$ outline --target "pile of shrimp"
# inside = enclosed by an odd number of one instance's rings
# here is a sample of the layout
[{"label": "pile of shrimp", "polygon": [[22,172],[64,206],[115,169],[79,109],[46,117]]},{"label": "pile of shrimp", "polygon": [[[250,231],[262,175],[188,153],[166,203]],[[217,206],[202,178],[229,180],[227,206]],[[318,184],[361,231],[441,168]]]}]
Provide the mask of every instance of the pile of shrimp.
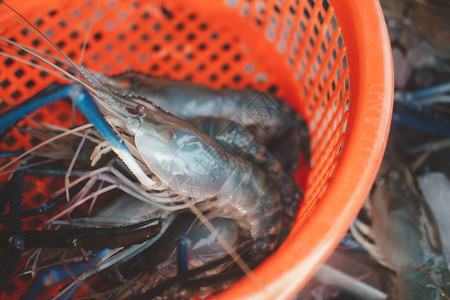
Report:
[{"label": "pile of shrimp", "polygon": [[[107,76],[97,73],[73,61],[32,24],[6,2],[0,2],[1,6],[24,25],[24,29],[52,47],[62,58],[32,49],[11,38],[1,36],[2,54],[17,63],[25,63],[61,78],[63,83],[54,83],[17,105],[9,105],[4,100],[0,116],[0,136],[3,146],[1,169],[3,179],[0,192],[1,250],[2,269],[0,279],[4,295],[13,295],[16,285],[28,282],[21,296],[26,299],[53,297],[61,299],[85,295],[95,298],[109,297],[138,299],[206,296],[224,290],[243,275],[252,277],[252,269],[278,248],[288,234],[303,197],[301,190],[291,176],[298,169],[299,153],[309,165],[309,131],[305,120],[295,109],[278,98],[254,89],[215,89],[186,81],[155,77],[135,71]],[[44,123],[35,119],[34,110],[47,105],[62,105],[70,111],[72,124],[68,128]],[[8,149],[7,143],[19,133],[28,139],[26,148]],[[29,199],[30,191],[41,186],[51,191],[41,194],[43,199]],[[71,102],[49,103],[69,97]],[[88,44],[89,30],[83,46]]]}]

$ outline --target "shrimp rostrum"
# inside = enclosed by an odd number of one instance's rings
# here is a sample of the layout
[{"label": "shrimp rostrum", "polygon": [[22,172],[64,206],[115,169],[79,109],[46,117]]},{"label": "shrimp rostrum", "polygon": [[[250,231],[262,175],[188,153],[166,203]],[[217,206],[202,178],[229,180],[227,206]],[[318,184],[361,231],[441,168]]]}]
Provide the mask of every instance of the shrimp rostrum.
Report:
[{"label": "shrimp rostrum", "polygon": [[[277,99],[272,100],[280,110],[289,112],[286,118],[264,123],[264,128],[269,127],[268,135],[255,140],[252,133],[257,126],[253,118],[251,122],[242,117],[235,119],[244,120],[243,124],[235,121],[233,115],[228,114],[230,107],[248,107],[259,92],[252,90],[240,90],[217,91],[188,83],[159,79],[140,80],[146,87],[135,84],[124,86],[125,77],[108,77],[92,75],[86,67],[76,68],[81,76],[81,80],[63,70],[64,75],[76,81],[76,84],[54,84],[21,104],[8,110],[0,115],[0,135],[4,134],[14,124],[39,107],[68,96],[92,124],[105,142],[98,144],[92,155],[93,165],[109,150],[114,151],[137,181],[133,181],[129,175],[117,175],[123,182],[116,186],[145,202],[154,206],[154,215],[162,212],[169,215],[190,209],[215,236],[224,248],[234,252],[236,257],[243,244],[228,243],[226,239],[222,239],[211,223],[216,223],[229,230],[238,226],[239,236],[246,236],[248,241],[253,241],[248,258],[255,260],[248,263],[252,266],[276,249],[285,237],[302,198],[302,192],[287,172],[294,171],[283,167],[295,165],[298,161],[298,154],[294,156],[293,161],[280,163],[263,144],[267,140],[276,141],[276,132],[294,139],[302,138],[301,142],[295,141],[295,149],[304,148],[305,156],[309,160],[309,144],[306,123],[292,108]],[[216,107],[217,94],[227,95],[221,103],[220,113],[210,111],[194,114],[199,111],[184,109],[182,103],[189,107],[189,101],[197,103],[197,107],[205,106],[210,100]],[[178,272],[188,277],[190,273],[179,265]],[[184,102],[179,100],[185,89],[189,98]],[[230,127],[236,135],[232,140],[228,137]],[[14,46],[21,47],[18,43],[1,38]],[[154,239],[158,239],[168,226],[162,225],[162,231]],[[153,98],[158,98],[158,103],[164,110],[152,102]],[[170,217],[160,222],[172,222],[174,218]],[[299,136],[286,133],[290,128]],[[260,130],[259,134],[263,135],[265,130]],[[30,51],[22,46],[22,51]],[[139,252],[135,251],[127,259]],[[232,221],[217,221],[225,219]]]}]

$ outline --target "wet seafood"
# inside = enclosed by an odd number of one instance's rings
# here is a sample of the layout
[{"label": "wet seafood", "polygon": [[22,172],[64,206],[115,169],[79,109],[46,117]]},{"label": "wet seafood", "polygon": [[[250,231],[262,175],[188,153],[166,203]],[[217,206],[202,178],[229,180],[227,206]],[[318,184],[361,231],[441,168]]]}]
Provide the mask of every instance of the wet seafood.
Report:
[{"label": "wet seafood", "polygon": [[[408,170],[395,155],[391,145],[388,150],[368,202],[369,207],[368,212],[371,217],[372,223],[370,227],[362,221],[356,221],[352,227],[352,233],[372,255],[381,264],[394,271],[396,275],[393,295],[399,299],[447,299],[450,291],[450,277],[434,218],[424,200],[416,188],[412,177]],[[373,244],[367,238],[372,236]]]},{"label": "wet seafood", "polygon": [[[56,220],[67,213],[86,214],[80,207],[89,199],[94,199],[113,189],[119,189],[146,203],[144,209],[148,217],[161,218],[161,232],[154,237],[147,234],[147,241],[133,240],[134,247],[126,243],[107,244],[111,247],[125,247],[110,255],[101,249],[92,256],[100,261],[83,268],[78,263],[70,266],[74,274],[73,282],[62,291],[58,297],[67,297],[74,294],[82,284],[92,276],[112,266],[116,267],[146,251],[160,240],[181,211],[191,209],[203,224],[190,233],[186,230],[177,232],[177,236],[187,232],[186,244],[193,243],[192,249],[179,250],[179,257],[194,255],[184,264],[167,257],[157,262],[158,276],[164,272],[160,264],[177,265],[177,275],[169,272],[170,278],[179,288],[166,294],[161,288],[169,284],[152,279],[144,286],[133,286],[122,275],[118,289],[125,295],[153,292],[171,297],[179,295],[183,289],[189,290],[188,295],[195,295],[201,291],[213,291],[211,279],[223,278],[232,283],[242,271],[233,265],[235,261],[248,273],[239,255],[246,255],[246,262],[252,267],[256,265],[282,242],[297,211],[303,193],[288,175],[296,168],[299,148],[303,149],[305,157],[309,162],[309,148],[308,131],[305,121],[290,107],[254,90],[239,90],[217,91],[188,83],[157,79],[159,83],[149,82],[158,94],[161,86],[169,87],[161,98],[172,105],[166,112],[152,103],[154,95],[149,99],[140,86],[136,96],[135,81],[125,91],[122,86],[119,93],[117,77],[123,83],[125,76],[108,78],[94,74],[84,67],[79,68],[69,60],[65,63],[76,70],[81,79],[55,66],[63,75],[73,80],[74,84],[54,84],[17,106],[6,110],[0,116],[0,134],[7,134],[10,128],[37,108],[68,96],[93,125],[84,125],[75,130],[66,131],[59,135],[71,135],[78,131],[82,135],[72,159],[58,158],[58,162],[66,167],[65,180],[66,198],[71,201],[50,220],[53,226],[83,226],[77,218],[70,223]],[[60,229],[43,233],[23,231],[19,222],[3,233],[11,251],[21,250],[16,256],[20,257],[24,247],[50,246],[38,241],[44,234],[55,239],[58,247],[74,248],[74,241],[89,240],[110,235],[111,228]],[[196,119],[195,111],[206,115],[214,115],[211,110],[189,110],[182,106],[177,95],[181,90],[193,97],[200,95],[202,106],[216,106],[216,94],[229,93],[221,105],[224,112],[232,106],[254,109],[245,117],[236,110],[207,119]],[[113,228],[130,230],[130,220],[119,220],[106,213],[108,199],[101,199],[99,204],[93,201],[92,208],[103,210],[103,220],[98,217],[84,219],[85,225],[94,226],[111,219]],[[54,285],[69,278],[58,260],[54,260],[53,265],[39,265],[50,272],[37,278],[28,295],[37,296],[42,288],[42,283],[54,271],[62,278],[50,283]],[[237,135],[245,142],[224,139],[225,134],[207,126],[228,127],[222,118],[226,118],[229,125],[238,124],[259,135],[257,141],[246,142],[251,137],[248,132]],[[287,113],[288,118],[268,118],[264,115],[250,117],[257,109],[254,97],[264,95],[264,105],[268,103],[280,113]],[[101,141],[91,156],[94,169],[87,172],[75,171],[88,165],[78,155],[86,141]],[[280,164],[269,152],[279,158],[284,146],[276,141],[293,143],[290,153]],[[47,59],[13,41],[2,38],[8,44],[32,55],[43,61]],[[10,212],[4,218],[16,221],[23,219],[21,213],[13,210],[14,201],[10,200]],[[204,237],[212,241],[207,248],[196,248],[195,243]],[[178,118],[176,108],[190,113],[189,122]],[[191,269],[190,264],[205,271],[213,278],[199,278],[199,269]],[[122,161],[106,160],[109,150],[113,151]],[[48,204],[54,208],[62,204],[60,195]],[[15,264],[4,273],[6,281],[11,277]],[[4,156],[17,156],[24,165],[23,153],[16,152]],[[45,208],[27,215],[47,213],[49,209]],[[84,186],[78,191],[71,190],[83,181]],[[68,179],[71,174],[78,178],[72,183]],[[136,216],[126,215],[137,223]],[[68,231],[72,232],[68,238],[63,235]],[[58,136],[47,140],[59,140]],[[175,94],[175,103],[170,102]],[[244,123],[236,122],[239,117]],[[57,239],[71,240],[61,242]]]}]

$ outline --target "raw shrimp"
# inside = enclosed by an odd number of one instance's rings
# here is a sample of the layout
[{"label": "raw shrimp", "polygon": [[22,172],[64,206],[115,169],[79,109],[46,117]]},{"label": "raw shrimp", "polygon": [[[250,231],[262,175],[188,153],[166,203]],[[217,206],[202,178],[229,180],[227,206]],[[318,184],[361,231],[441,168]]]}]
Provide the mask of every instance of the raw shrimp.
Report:
[{"label": "raw shrimp", "polygon": [[250,129],[254,134],[259,143],[263,144],[274,153],[278,161],[282,163],[285,170],[290,173],[296,170],[298,162],[298,154],[300,149],[309,165],[310,157],[309,129],[303,117],[289,105],[278,99],[255,89],[214,89],[201,85],[183,81],[149,76],[138,72],[129,72],[109,77],[99,75],[100,79],[113,91],[119,95],[128,96],[140,96],[150,100],[156,105],[182,119],[187,120],[202,117],[222,118],[233,121]]},{"label": "raw shrimp", "polygon": [[[450,292],[450,275],[442,249],[441,243],[434,219],[428,207],[414,185],[413,179],[407,168],[401,164],[389,144],[387,152],[368,202],[369,206],[369,213],[372,217],[372,229],[360,221],[354,223],[352,227],[352,233],[375,258],[381,264],[394,271],[397,276],[394,293],[397,299],[447,299]],[[375,242],[372,246],[367,239],[370,234]]]},{"label": "raw shrimp", "polygon": [[[63,73],[77,83],[70,85],[53,85],[43,91],[18,108],[13,108],[0,116],[1,132],[5,131],[36,108],[63,97],[70,97],[79,108],[95,126],[95,137],[105,139],[106,143],[101,143],[94,154],[94,164],[109,149],[113,150],[131,171],[123,171],[122,177],[116,176],[122,185],[133,186],[135,192],[152,203],[160,211],[167,211],[173,217],[180,211],[192,208],[206,214],[213,224],[221,218],[226,218],[226,228],[232,230],[236,228],[252,240],[265,240],[253,243],[250,252],[262,257],[274,250],[282,240],[282,225],[283,203],[288,195],[280,190],[282,179],[291,180],[287,174],[282,173],[275,160],[266,159],[267,167],[262,164],[255,166],[256,162],[226,150],[214,137],[204,134],[185,121],[155,106],[144,95],[118,94],[112,92],[113,86],[104,86],[96,76],[91,74],[86,67],[79,70],[82,79],[78,80],[68,73]],[[276,100],[275,104],[283,112],[287,112],[291,119],[277,119],[287,123],[251,123],[251,117],[247,115],[244,125],[260,133],[260,142],[271,141],[268,146],[273,145],[276,140],[288,140],[302,136],[301,143],[296,140],[292,149],[292,164],[286,164],[292,167],[297,161],[299,147],[305,150],[305,155],[309,162],[309,139],[304,138],[307,134],[306,122],[289,107]],[[248,107],[259,92],[253,90],[229,90],[228,103],[234,101],[238,107]],[[283,210],[292,218],[296,213],[301,195],[294,182],[293,190],[297,193],[288,202],[293,206]],[[186,85],[187,90],[203,95],[202,88],[196,85],[191,88]],[[100,263],[94,267],[97,272],[106,268],[106,263]],[[89,275],[80,275],[73,287],[78,285]],[[272,167],[277,171],[272,174],[265,174]],[[266,150],[259,151],[263,157],[268,157]],[[132,181],[130,173],[134,174],[139,182]],[[232,114],[223,116],[233,120],[236,116]],[[235,251],[239,245],[232,242],[232,247]],[[138,252],[126,256],[128,260]],[[217,255],[217,251],[213,249],[209,252]],[[106,181],[106,175],[98,179]],[[12,46],[21,46],[11,41]],[[215,93],[210,88],[207,93]],[[173,95],[170,91],[168,99]]]}]

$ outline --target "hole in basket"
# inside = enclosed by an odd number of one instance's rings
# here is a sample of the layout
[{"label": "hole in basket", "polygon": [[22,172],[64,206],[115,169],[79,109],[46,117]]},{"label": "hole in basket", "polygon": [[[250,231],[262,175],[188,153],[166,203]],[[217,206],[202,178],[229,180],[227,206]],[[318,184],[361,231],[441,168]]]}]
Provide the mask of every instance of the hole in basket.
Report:
[{"label": "hole in basket", "polygon": [[295,9],[291,4],[289,7],[289,10],[292,16],[295,16]]},{"label": "hole in basket", "polygon": [[333,15],[330,21],[332,28],[333,31],[335,31],[337,27],[338,23],[337,25],[337,19],[336,21],[335,15]]},{"label": "hole in basket", "polygon": [[281,12],[279,7],[278,7],[275,3],[273,7],[275,11],[277,14],[281,14],[279,13]]},{"label": "hole in basket", "polygon": [[235,0],[227,0],[225,1],[227,5],[233,8],[235,8],[237,5],[237,1]]},{"label": "hole in basket", "polygon": [[19,78],[17,79],[21,78],[24,74],[23,68],[22,70],[21,68],[17,70],[14,72],[14,75],[17,77],[15,78]]},{"label": "hole in basket", "polygon": [[329,32],[328,26],[325,31],[325,34],[328,44],[331,42],[331,37],[332,39],[331,35],[330,30]]},{"label": "hole in basket", "polygon": [[213,82],[217,80],[217,75],[215,74],[211,74],[209,78],[210,81]]},{"label": "hole in basket", "polygon": [[189,35],[188,33],[187,39],[190,41],[194,40],[196,36],[195,35],[194,33],[190,33]]},{"label": "hole in basket", "polygon": [[245,6],[244,5],[241,9],[241,13],[244,17],[248,17],[250,13],[249,8]]},{"label": "hole in basket", "polygon": [[139,27],[139,25],[135,23],[133,23],[130,27],[131,31],[137,31],[137,30]]},{"label": "hole in basket", "polygon": [[32,42],[32,44],[33,46],[38,47],[41,43],[42,42],[38,39],[34,39]]},{"label": "hole in basket", "polygon": [[71,17],[74,19],[76,19],[80,17],[81,15],[81,11],[77,9],[74,9],[71,13]]},{"label": "hole in basket", "polygon": [[78,37],[79,35],[77,31],[73,31],[70,33],[70,37],[73,39],[79,38]]},{"label": "hole in basket", "polygon": [[264,83],[267,79],[267,75],[263,72],[258,73],[255,77],[255,81],[258,83]]},{"label": "hole in basket", "polygon": [[[57,42],[56,46],[61,49],[65,47],[66,44],[65,41],[62,40],[62,41]],[[86,43],[86,49],[88,49],[88,43]]]},{"label": "hole in basket", "polygon": [[176,25],[176,29],[179,31],[183,30],[184,28],[184,24],[183,23],[179,23]]},{"label": "hole in basket", "polygon": [[43,21],[41,18],[37,18],[39,19],[36,19],[35,24],[36,27],[41,27],[39,26],[43,25],[44,22]]},{"label": "hole in basket", "polygon": [[171,34],[167,34],[164,36],[164,40],[167,41],[171,41],[172,39],[172,35]]},{"label": "hole in basket", "polygon": [[265,12],[265,4],[262,2],[260,1],[255,4],[256,8],[257,11],[262,14],[263,13]]},{"label": "hole in basket", "polygon": [[338,39],[338,44],[339,50],[341,50],[344,44],[343,45],[343,41],[342,36],[339,36]]},{"label": "hole in basket", "polygon": [[15,91],[10,95],[13,100],[15,100],[19,99],[22,95],[23,94],[19,91],[17,90]]},{"label": "hole in basket", "polygon": [[266,30],[266,36],[268,40],[273,42],[275,39],[275,33],[271,28],[267,27]]},{"label": "hole in basket", "polygon": [[278,91],[278,87],[275,85],[271,85],[267,90],[268,93],[274,94]]},{"label": "hole in basket", "polygon": [[29,33],[30,32],[29,29],[25,28],[21,30],[21,34],[24,36],[27,36]]},{"label": "hole in basket", "polygon": [[171,19],[173,18],[173,14],[166,8],[163,6],[161,6],[161,10],[163,14],[167,19]]},{"label": "hole in basket", "polygon": [[94,34],[93,38],[97,41],[98,41],[102,39],[102,35],[101,32],[98,32]]},{"label": "hole in basket", "polygon": [[255,68],[253,64],[249,63],[245,65],[244,70],[246,73],[250,73],[253,72],[253,71]]},{"label": "hole in basket", "polygon": [[4,143],[10,148],[14,146],[17,142],[16,138],[14,136],[10,135],[10,136],[2,141]]},{"label": "hole in basket", "polygon": [[54,37],[55,33],[53,30],[54,29],[49,29],[45,31],[45,35],[47,38],[51,38]]},{"label": "hole in basket", "polygon": [[345,54],[342,60],[343,69],[345,70],[347,67],[347,58]]},{"label": "hole in basket", "polygon": [[129,49],[130,52],[135,52],[137,50],[137,46],[134,44],[130,44],[128,49]]},{"label": "hole in basket", "polygon": [[58,13],[57,12],[56,10],[52,10],[48,12],[48,15],[50,16],[54,16]]},{"label": "hole in basket", "polygon": [[11,296],[14,293],[19,289],[15,283],[11,281],[10,283],[9,281],[9,283],[5,285],[4,290],[4,291],[7,296]]},{"label": "hole in basket", "polygon": [[144,54],[141,54],[138,59],[138,60],[140,63],[144,63],[148,60],[148,56]]},{"label": "hole in basket", "polygon": [[318,64],[321,65],[322,61],[321,57],[319,53],[317,53],[316,58]]},{"label": "hole in basket", "polygon": [[157,22],[155,24],[154,22],[153,29],[155,31],[159,31],[161,28],[161,24]]},{"label": "hole in basket", "polygon": [[323,24],[324,18],[321,12],[319,10],[318,17],[319,21],[321,25]]},{"label": "hole in basket", "polygon": [[178,63],[174,65],[173,70],[175,71],[179,71],[181,69],[182,65]]},{"label": "hole in basket", "polygon": [[57,118],[60,123],[64,123],[68,121],[69,119],[69,117],[67,113],[62,113],[60,114],[59,114]]},{"label": "hole in basket", "polygon": [[194,54],[192,53],[188,53],[186,56],[186,60],[190,61],[191,60],[194,58]]},{"label": "hole in basket", "polygon": [[65,28],[67,26],[67,22],[65,20],[61,20],[58,24],[61,28]]},{"label": "hole in basket", "polygon": [[328,0],[323,0],[322,3],[322,5],[325,11],[328,11],[329,5]]},{"label": "hole in basket", "polygon": [[6,80],[3,80],[0,84],[2,88],[8,88],[6,87],[10,86],[11,82],[7,79],[4,79]]},{"label": "hole in basket", "polygon": [[46,78],[49,74],[47,72],[43,71],[42,70],[39,74],[40,77],[42,78]]},{"label": "hole in basket", "polygon": [[4,60],[4,65],[8,67],[14,63],[14,60],[10,59],[12,58],[8,58]]},{"label": "hole in basket", "polygon": [[305,17],[309,20],[310,19],[310,15],[309,11],[305,8],[303,12]]},{"label": "hole in basket", "polygon": [[[300,20],[299,24],[301,31],[305,32],[304,31],[306,30],[306,26],[303,20]],[[301,36],[297,31],[296,36],[296,38],[298,42],[301,42],[302,38],[301,40]]]}]

